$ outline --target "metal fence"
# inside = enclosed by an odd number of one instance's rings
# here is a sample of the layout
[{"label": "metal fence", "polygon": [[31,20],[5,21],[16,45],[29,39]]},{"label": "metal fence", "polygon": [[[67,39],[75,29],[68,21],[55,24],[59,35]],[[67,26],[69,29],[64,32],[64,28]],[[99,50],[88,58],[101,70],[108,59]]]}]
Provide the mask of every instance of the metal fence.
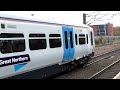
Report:
[{"label": "metal fence", "polygon": [[120,39],[120,36],[95,36],[95,40],[97,40],[102,37],[105,39],[109,39],[107,38],[112,39]]}]

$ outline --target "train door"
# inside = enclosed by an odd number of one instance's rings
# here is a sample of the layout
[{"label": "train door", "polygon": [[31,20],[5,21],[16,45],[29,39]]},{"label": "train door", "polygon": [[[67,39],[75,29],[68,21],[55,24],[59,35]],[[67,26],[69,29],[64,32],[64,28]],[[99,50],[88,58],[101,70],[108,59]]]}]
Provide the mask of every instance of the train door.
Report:
[{"label": "train door", "polygon": [[63,45],[64,51],[63,60],[69,60],[73,59],[74,55],[74,49],[75,51],[74,46],[74,39],[73,28],[69,27],[62,27],[63,39]]}]

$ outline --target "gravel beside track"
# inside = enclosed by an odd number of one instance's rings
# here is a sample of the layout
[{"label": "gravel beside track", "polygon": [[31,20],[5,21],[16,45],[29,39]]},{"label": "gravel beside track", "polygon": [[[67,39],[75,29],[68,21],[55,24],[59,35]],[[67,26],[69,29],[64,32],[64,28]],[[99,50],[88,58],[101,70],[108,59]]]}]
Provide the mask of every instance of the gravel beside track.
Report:
[{"label": "gravel beside track", "polygon": [[116,49],[120,49],[120,42],[115,43],[101,46],[97,46],[95,49],[95,56],[108,52]]},{"label": "gravel beside track", "polygon": [[120,67],[119,69],[120,65],[120,60],[119,62],[112,66],[107,69],[94,77],[91,79],[113,79],[120,71]]},{"label": "gravel beside track", "polygon": [[[105,59],[98,62],[92,65],[87,66],[82,68],[79,68],[67,73],[67,74],[62,75],[54,79],[89,79],[89,77],[90,77],[94,74],[101,70],[103,69],[101,68],[103,68],[119,59],[120,57],[120,52],[118,55],[117,53],[114,57],[114,55],[110,57],[106,58]],[[120,43],[113,43],[115,44],[111,44],[103,46],[97,46],[95,49],[95,56],[97,56],[105,53],[108,52],[115,50],[120,49]],[[106,77],[104,78],[108,78],[108,79],[110,78]],[[115,75],[110,76],[112,77]],[[115,74],[118,72],[114,73]],[[118,69],[117,71],[119,71]]]},{"label": "gravel beside track", "polygon": [[58,77],[55,79],[88,79],[96,73],[106,67],[112,63],[116,61],[120,58],[120,52],[118,53],[114,56],[112,56],[109,58],[107,58],[98,62],[93,64],[86,67],[76,69],[72,71]]}]

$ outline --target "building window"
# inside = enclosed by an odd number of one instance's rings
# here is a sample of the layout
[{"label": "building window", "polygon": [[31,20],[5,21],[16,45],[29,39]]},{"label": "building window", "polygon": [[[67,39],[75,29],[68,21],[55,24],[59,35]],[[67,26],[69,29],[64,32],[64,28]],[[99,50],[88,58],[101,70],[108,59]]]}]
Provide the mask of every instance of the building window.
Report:
[{"label": "building window", "polygon": [[106,25],[99,25],[98,28],[97,33],[100,33],[98,34],[96,35],[105,35],[106,31]]},{"label": "building window", "polygon": [[60,34],[50,34],[49,36],[49,40],[50,48],[54,48],[61,47],[61,39]]},{"label": "building window", "polygon": [[29,37],[29,44],[30,50],[35,50],[46,49],[47,46],[46,41],[45,34],[30,34]]}]

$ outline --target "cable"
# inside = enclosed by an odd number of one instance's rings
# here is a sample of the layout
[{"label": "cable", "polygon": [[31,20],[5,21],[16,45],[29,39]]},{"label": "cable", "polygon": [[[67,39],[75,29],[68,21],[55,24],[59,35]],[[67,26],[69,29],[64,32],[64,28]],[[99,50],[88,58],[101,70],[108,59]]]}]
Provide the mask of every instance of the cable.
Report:
[{"label": "cable", "polygon": [[95,20],[87,25],[89,25],[94,22],[97,21],[107,15],[109,14],[104,14],[104,15],[96,19],[93,19]]},{"label": "cable", "polygon": [[86,25],[88,22],[91,22],[89,21],[93,19],[96,18],[96,16],[102,11],[100,11],[95,15],[93,16],[95,17],[92,17],[87,23],[86,21]]}]

